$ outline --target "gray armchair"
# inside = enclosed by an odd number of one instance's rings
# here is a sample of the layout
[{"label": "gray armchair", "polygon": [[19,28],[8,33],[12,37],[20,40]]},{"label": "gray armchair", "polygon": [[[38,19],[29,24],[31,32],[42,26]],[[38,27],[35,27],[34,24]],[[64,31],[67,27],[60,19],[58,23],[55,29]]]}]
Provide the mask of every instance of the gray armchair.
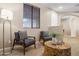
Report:
[{"label": "gray armchair", "polygon": [[34,45],[35,49],[36,48],[35,41],[36,43],[35,38],[34,36],[27,36],[27,33],[24,32],[24,33],[20,31],[13,33],[15,34],[15,38],[13,43],[13,47],[12,50],[13,50],[15,45],[19,45],[23,46],[24,50],[24,56],[25,54],[25,48],[30,46],[33,45]]},{"label": "gray armchair", "polygon": [[42,31],[41,30],[40,35],[39,41],[43,40],[43,46],[45,42],[51,40],[52,40],[52,35],[51,37],[48,33],[48,31]]}]

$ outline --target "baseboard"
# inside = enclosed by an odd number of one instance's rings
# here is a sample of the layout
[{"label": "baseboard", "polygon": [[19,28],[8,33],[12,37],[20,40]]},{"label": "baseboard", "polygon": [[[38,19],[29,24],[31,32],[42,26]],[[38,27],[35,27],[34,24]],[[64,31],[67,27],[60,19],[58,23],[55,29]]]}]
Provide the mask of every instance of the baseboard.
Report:
[{"label": "baseboard", "polygon": [[[8,47],[4,48],[6,50],[10,50],[11,48],[12,47]],[[3,49],[2,47],[0,50],[1,51],[3,51]],[[18,48],[18,46],[15,46],[15,48]]]},{"label": "baseboard", "polygon": [[[5,48],[4,47],[5,50],[9,50],[11,48],[9,47]],[[3,47],[2,49],[1,47],[0,51],[3,51]]]}]

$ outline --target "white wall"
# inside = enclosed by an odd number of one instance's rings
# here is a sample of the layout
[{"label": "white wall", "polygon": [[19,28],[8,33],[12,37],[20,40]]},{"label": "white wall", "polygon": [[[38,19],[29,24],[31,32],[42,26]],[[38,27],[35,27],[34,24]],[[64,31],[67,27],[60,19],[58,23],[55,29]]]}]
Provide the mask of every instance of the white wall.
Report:
[{"label": "white wall", "polygon": [[51,24],[51,10],[45,7],[38,3],[39,4],[30,4],[32,5],[40,8],[40,29],[24,29],[27,30],[28,35],[32,35],[36,37],[36,41],[37,40],[39,39],[39,35],[40,31],[48,31],[48,29]]},{"label": "white wall", "polygon": [[[51,10],[45,7],[44,7],[40,4],[31,4],[40,8],[40,29],[24,29],[23,26],[23,21],[22,23],[23,17],[23,4],[19,4],[15,3],[16,4],[0,4],[0,10],[2,8],[11,10],[12,12],[13,10],[14,15],[14,19],[12,21],[12,41],[14,38],[14,32],[20,30],[27,30],[28,35],[32,35],[36,37],[36,40],[40,39],[39,38],[39,32],[43,30],[46,31],[47,31],[49,27],[51,24]],[[9,39],[10,33],[9,35],[10,31],[9,33],[10,29],[9,31],[9,23],[6,22],[5,27],[5,47],[7,47],[11,44],[9,44],[9,40],[10,38]],[[0,24],[0,48],[2,48],[3,32],[2,21]],[[1,20],[1,19],[0,18],[0,20]]]},{"label": "white wall", "polygon": [[[63,28],[67,34],[70,34],[71,35],[71,37],[76,37],[76,36],[79,36],[79,17],[74,15],[79,15],[78,13],[77,14],[76,13],[71,13],[71,14],[67,13],[66,14],[64,13],[64,16],[68,16],[68,19],[62,20],[62,23],[63,23]],[[62,14],[63,15],[63,14]],[[63,17],[63,16],[62,17]]]},{"label": "white wall", "polygon": [[59,26],[60,24],[59,14],[58,16],[57,12],[54,11],[45,7],[40,4],[42,3],[37,3],[39,4],[31,4],[33,5],[40,8],[40,29],[27,29],[28,35],[32,35],[36,36],[36,40],[40,39],[39,38],[39,35],[40,31],[49,31],[49,28],[55,26]]},{"label": "white wall", "polygon": [[[0,11],[3,7],[4,9],[8,9],[12,11],[13,11],[14,15],[14,19],[12,21],[12,41],[14,38],[14,32],[20,30],[18,29],[22,29],[22,20],[23,16],[22,11],[23,7],[22,4],[15,3],[13,4],[8,3],[4,4],[6,3],[1,3],[0,6]],[[5,25],[5,47],[6,47],[10,46],[9,42],[10,38],[9,35],[10,37],[10,26],[8,22],[6,22]],[[0,23],[0,48],[2,48],[2,47],[3,43],[2,45],[3,41],[3,26],[1,21]],[[1,20],[1,17],[0,19]]]}]

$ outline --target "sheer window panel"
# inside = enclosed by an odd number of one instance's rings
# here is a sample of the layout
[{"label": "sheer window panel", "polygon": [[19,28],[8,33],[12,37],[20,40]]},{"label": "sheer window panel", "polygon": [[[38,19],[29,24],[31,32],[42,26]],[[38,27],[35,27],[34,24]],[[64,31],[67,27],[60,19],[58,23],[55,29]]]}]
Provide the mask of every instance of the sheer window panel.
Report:
[{"label": "sheer window panel", "polygon": [[33,28],[40,28],[40,9],[35,7],[33,7]]},{"label": "sheer window panel", "polygon": [[25,4],[24,5],[24,9],[23,14],[24,12],[23,17],[23,27],[30,28],[40,28],[40,8],[39,8]]},{"label": "sheer window panel", "polygon": [[31,28],[31,17],[32,11],[31,13],[32,7],[31,6],[24,4],[23,15],[23,27],[30,28]]},{"label": "sheer window panel", "polygon": [[24,19],[23,20],[23,27],[26,28],[31,28],[31,20],[30,20],[26,18]]}]

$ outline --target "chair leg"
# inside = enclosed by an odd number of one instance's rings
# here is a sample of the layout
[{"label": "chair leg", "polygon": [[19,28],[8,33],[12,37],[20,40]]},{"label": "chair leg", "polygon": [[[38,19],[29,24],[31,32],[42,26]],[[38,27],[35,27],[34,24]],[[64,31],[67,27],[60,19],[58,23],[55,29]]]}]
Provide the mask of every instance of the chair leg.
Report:
[{"label": "chair leg", "polygon": [[40,36],[39,41],[40,42],[42,38]]},{"label": "chair leg", "polygon": [[34,42],[34,48],[36,48],[36,44]]},{"label": "chair leg", "polygon": [[24,56],[25,54],[25,45],[24,47]]},{"label": "chair leg", "polygon": [[45,42],[43,39],[43,46]]},{"label": "chair leg", "polygon": [[23,48],[24,46],[24,56],[25,54],[25,48],[26,48],[24,44]]},{"label": "chair leg", "polygon": [[14,49],[15,41],[13,44],[12,51]]}]

